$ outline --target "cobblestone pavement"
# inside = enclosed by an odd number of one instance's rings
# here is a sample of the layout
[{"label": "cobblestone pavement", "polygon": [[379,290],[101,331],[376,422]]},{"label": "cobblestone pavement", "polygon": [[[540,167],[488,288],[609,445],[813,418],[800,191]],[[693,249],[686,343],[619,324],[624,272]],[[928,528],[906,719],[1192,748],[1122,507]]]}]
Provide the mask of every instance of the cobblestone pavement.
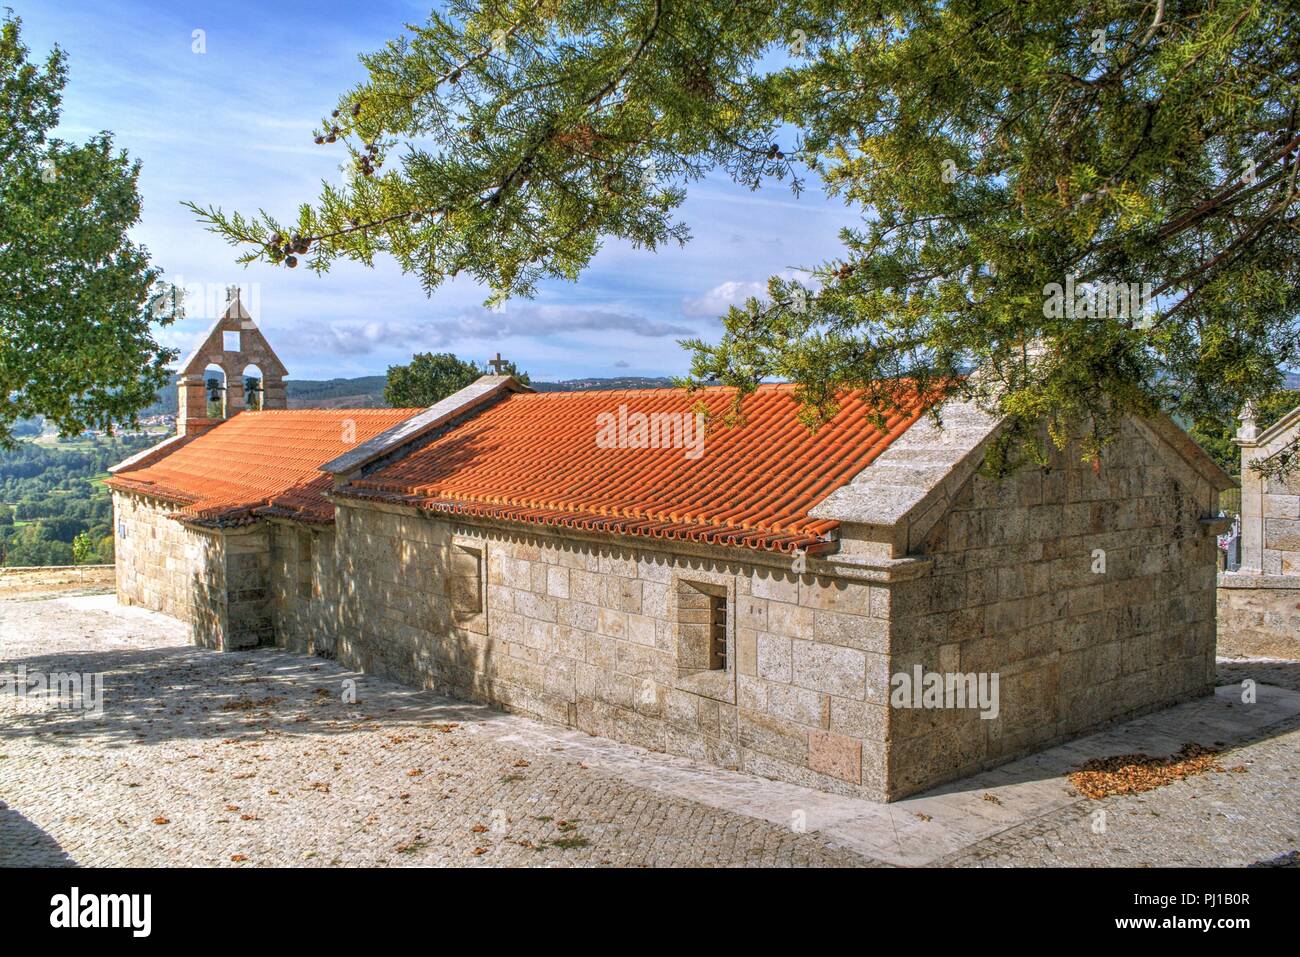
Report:
[{"label": "cobblestone pavement", "polygon": [[1239,684],[1246,679],[1250,679],[1259,684],[1267,684],[1300,692],[1300,662],[1274,659],[1259,659],[1235,658],[1219,660],[1218,681],[1219,685],[1230,684]]},{"label": "cobblestone pavement", "polygon": [[[22,709],[11,696],[0,696],[0,865],[382,865],[860,866],[880,863],[825,838],[814,828],[803,834],[753,811],[769,793],[789,794],[792,787],[723,771],[689,771],[681,760],[613,744],[601,746],[618,758],[598,768],[574,734],[346,671],[331,661],[271,650],[218,654],[187,646],[185,626],[162,616],[117,606],[107,596],[0,603],[0,671],[103,673],[103,716]],[[1247,767],[1246,773],[1208,774],[1135,797],[1076,802],[952,853],[942,862],[950,865],[1241,864],[1277,859],[1300,846],[1299,725],[1294,722],[1229,753],[1223,763]],[[651,784],[674,775],[733,776],[741,799],[693,798]],[[1295,680],[1296,664],[1272,663],[1278,681]],[[1105,833],[1093,833],[1095,811],[1108,814]],[[349,679],[357,681],[355,704],[342,700]]]},{"label": "cobblestone pavement", "polygon": [[[872,863],[811,834],[649,791],[588,768],[561,752],[500,744],[478,729],[484,721],[521,720],[350,672],[322,659],[271,651],[217,654],[185,646],[185,626],[159,616],[102,603],[93,611],[84,600],[0,603],[0,671],[25,663],[29,672],[103,672],[106,686],[102,718],[61,711],[18,713],[11,697],[0,701],[0,865],[601,865],[739,865],[840,866]],[[358,679],[356,704],[341,701],[346,678]]]},{"label": "cobblestone pavement", "polygon": [[[1269,738],[1227,752],[1220,764],[1228,769],[1243,768],[1244,772],[1203,774],[1152,792],[1079,803],[1008,830],[947,857],[942,863],[951,866],[1225,866],[1253,865],[1300,867],[1300,719],[1271,728]],[[1220,659],[1217,682],[1221,685],[1239,685],[1245,680],[1300,691],[1300,662],[1271,659]]]},{"label": "cobblestone pavement", "polygon": [[1204,773],[1150,792],[1083,801],[1006,830],[936,862],[948,866],[1244,866],[1255,864],[1296,867],[1300,840],[1300,719],[1272,730],[1272,738],[1226,752],[1221,762],[1225,773]]}]

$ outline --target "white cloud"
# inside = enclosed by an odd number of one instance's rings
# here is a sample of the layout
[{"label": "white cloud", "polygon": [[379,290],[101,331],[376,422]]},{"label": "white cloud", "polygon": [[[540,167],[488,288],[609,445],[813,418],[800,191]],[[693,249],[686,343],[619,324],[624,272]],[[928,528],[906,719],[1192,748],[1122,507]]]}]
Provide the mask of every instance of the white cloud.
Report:
[{"label": "white cloud", "polygon": [[720,317],[732,306],[741,306],[748,298],[755,297],[765,300],[767,291],[766,283],[727,281],[713,288],[701,296],[684,298],[682,302],[682,312],[684,316],[715,318]]},{"label": "white cloud", "polygon": [[454,344],[477,341],[499,341],[515,337],[543,338],[571,333],[618,333],[646,338],[687,337],[695,331],[685,326],[651,319],[635,313],[596,308],[528,304],[497,311],[481,307],[472,307],[441,320],[407,322],[384,320],[325,322],[314,328],[301,328],[296,333],[296,348],[342,355],[362,355],[383,347],[416,349],[422,351],[444,349]]}]

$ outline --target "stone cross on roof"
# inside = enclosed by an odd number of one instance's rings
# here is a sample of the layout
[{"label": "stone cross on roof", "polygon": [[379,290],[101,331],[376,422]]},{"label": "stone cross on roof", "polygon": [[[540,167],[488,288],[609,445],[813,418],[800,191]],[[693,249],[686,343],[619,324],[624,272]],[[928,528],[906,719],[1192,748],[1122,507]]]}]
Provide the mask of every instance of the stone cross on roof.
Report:
[{"label": "stone cross on roof", "polygon": [[494,359],[489,360],[487,364],[493,367],[494,374],[499,375],[503,374],[504,368],[509,365],[508,360],[503,360],[498,350]]}]

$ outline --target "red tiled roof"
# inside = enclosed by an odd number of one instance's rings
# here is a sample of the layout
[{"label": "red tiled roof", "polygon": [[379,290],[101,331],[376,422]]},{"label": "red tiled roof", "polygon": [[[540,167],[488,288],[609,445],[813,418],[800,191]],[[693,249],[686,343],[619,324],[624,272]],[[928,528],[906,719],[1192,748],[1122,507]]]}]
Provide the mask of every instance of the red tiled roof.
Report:
[{"label": "red tiled roof", "polygon": [[138,492],[183,506],[175,517],[204,524],[224,525],[250,521],[258,514],[280,514],[312,521],[331,521],[334,509],[322,495],[333,481],[319,466],[415,414],[419,409],[307,409],[243,412],[205,432],[151,465],[114,474],[106,483],[115,490]]},{"label": "red tiled roof", "polygon": [[692,459],[680,448],[600,448],[596,440],[602,412],[617,417],[621,405],[628,413],[689,413],[697,401],[720,418],[735,396],[728,388],[703,389],[692,395],[678,389],[514,394],[406,456],[334,493],[342,497],[394,499],[426,509],[594,531],[790,551],[827,542],[838,523],[810,518],[808,512],[838,487],[847,483],[917,419],[926,405],[914,390],[900,389],[899,408],[882,433],[869,419],[861,391],[839,396],[839,413],[814,433],[798,420],[799,407],[792,385],[765,385],[743,402],[744,424],[728,427],[715,419],[705,437],[702,454]]}]

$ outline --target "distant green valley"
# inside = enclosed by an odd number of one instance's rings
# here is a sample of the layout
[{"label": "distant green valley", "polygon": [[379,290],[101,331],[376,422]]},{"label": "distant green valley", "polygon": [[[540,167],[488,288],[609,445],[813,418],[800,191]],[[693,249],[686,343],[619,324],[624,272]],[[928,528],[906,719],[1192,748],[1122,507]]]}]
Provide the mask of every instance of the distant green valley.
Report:
[{"label": "distant green valley", "polygon": [[[140,412],[151,434],[87,435],[62,440],[42,432],[42,422],[29,420],[19,424],[14,433],[21,438],[16,450],[0,450],[0,566],[64,565],[113,562],[112,498],[102,483],[110,466],[161,440],[175,426],[159,418],[177,414],[177,391],[174,384],[160,389],[155,404]],[[286,382],[290,408],[382,407],[386,375]],[[625,377],[608,379],[595,378],[553,383],[532,382],[539,391],[668,387],[672,382],[666,378]]]},{"label": "distant green valley", "polygon": [[0,565],[14,566],[87,564],[113,561],[112,507],[109,493],[102,483],[108,467],[159,441],[159,436],[130,435],[110,437],[86,436],[58,442],[51,437],[21,441],[16,450],[0,450]]}]

